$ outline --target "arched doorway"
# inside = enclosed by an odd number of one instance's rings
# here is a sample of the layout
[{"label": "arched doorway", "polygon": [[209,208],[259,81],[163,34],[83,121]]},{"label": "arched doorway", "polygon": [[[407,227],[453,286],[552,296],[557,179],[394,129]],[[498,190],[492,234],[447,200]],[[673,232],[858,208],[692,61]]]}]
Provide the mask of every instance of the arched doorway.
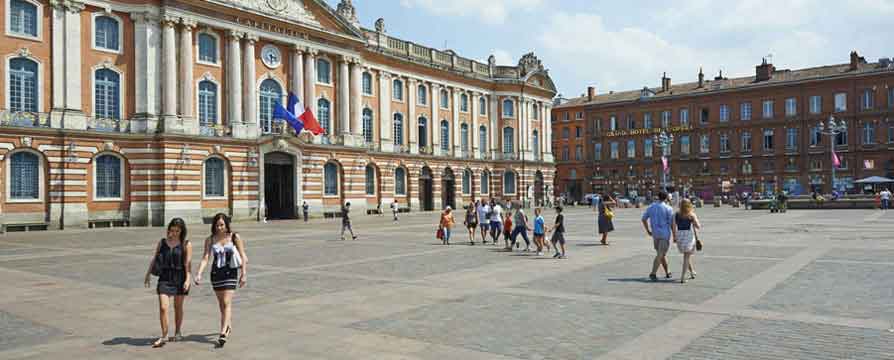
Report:
[{"label": "arched doorway", "polygon": [[538,170],[535,174],[534,192],[535,206],[543,206],[544,192],[544,176],[542,172]]},{"label": "arched doorway", "polygon": [[442,180],[442,203],[444,207],[449,206],[453,209],[456,209],[455,198],[455,177],[453,172],[451,168],[446,168],[443,175]]},{"label": "arched doorway", "polygon": [[273,152],[264,155],[264,179],[266,215],[267,219],[292,219],[296,218],[295,207],[295,169],[293,156],[289,154],[281,152]]},{"label": "arched doorway", "polygon": [[434,211],[433,190],[433,178],[431,169],[427,166],[422,168],[419,179],[419,186],[420,206],[422,211]]}]

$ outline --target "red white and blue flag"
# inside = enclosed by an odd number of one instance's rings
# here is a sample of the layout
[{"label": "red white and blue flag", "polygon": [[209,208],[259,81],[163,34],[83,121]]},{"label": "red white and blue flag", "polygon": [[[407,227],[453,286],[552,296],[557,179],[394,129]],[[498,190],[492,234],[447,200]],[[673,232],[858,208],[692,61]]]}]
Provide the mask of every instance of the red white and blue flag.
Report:
[{"label": "red white and blue flag", "polygon": [[287,107],[283,107],[279,102],[275,103],[273,114],[273,119],[281,119],[285,121],[295,130],[296,134],[300,134],[302,130],[306,130],[315,135],[322,134],[324,131],[315,118],[312,111],[301,103],[297,96],[289,92],[288,103]]}]

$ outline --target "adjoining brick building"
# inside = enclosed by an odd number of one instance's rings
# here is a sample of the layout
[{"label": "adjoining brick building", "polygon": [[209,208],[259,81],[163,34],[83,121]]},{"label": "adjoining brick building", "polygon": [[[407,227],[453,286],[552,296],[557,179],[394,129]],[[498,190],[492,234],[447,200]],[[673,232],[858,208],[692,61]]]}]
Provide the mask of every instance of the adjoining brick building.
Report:
[{"label": "adjoining brick building", "polygon": [[[321,0],[146,0],[8,0],[3,3],[0,80],[0,224],[7,226],[87,226],[94,223],[162,224],[178,215],[195,224],[220,211],[238,220],[294,217],[305,200],[315,214],[336,212],[348,200],[359,213],[396,201],[403,210],[427,211],[489,197],[541,201],[554,174],[547,119],[556,90],[548,72],[534,54],[525,54],[515,66],[498,66],[492,55],[487,64],[388,35],[382,18],[370,30],[359,25],[351,0],[342,0],[335,10]],[[295,136],[271,115],[275,102],[284,103],[289,92],[296,94],[327,130],[325,137]]]},{"label": "adjoining brick building", "polygon": [[[697,83],[672,84],[670,78],[663,76],[659,87],[648,87],[638,90],[597,94],[594,87],[589,88],[587,95],[561,102],[553,110],[554,149],[557,154],[556,195],[566,195],[579,200],[586,193],[607,191],[630,195],[643,195],[662,186],[662,166],[660,149],[652,137],[663,130],[674,135],[674,142],[669,148],[669,184],[709,199],[720,193],[785,190],[798,194],[813,191],[831,192],[831,138],[818,132],[817,125],[833,116],[847,124],[847,131],[834,139],[841,166],[836,173],[836,186],[856,193],[863,189],[853,182],[868,175],[894,177],[894,66],[891,58],[869,63],[853,51],[849,63],[793,70],[778,70],[765,60],[756,67],[754,76],[735,78],[716,77],[707,80],[700,70]],[[585,134],[578,136],[579,128],[585,129]]]}]

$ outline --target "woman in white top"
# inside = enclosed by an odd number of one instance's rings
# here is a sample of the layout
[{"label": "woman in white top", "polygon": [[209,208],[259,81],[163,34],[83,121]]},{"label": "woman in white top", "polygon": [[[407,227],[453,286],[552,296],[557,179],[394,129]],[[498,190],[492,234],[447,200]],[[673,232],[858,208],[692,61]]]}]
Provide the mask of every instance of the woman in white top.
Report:
[{"label": "woman in white top", "polygon": [[195,284],[199,285],[202,278],[202,274],[213,254],[213,260],[211,270],[211,282],[217,298],[221,314],[220,327],[220,335],[218,341],[218,347],[224,347],[231,330],[232,300],[236,287],[243,288],[247,281],[247,259],[244,242],[237,234],[231,231],[229,216],[219,213],[213,217],[212,226],[212,235],[205,240],[203,257],[195,278]]}]

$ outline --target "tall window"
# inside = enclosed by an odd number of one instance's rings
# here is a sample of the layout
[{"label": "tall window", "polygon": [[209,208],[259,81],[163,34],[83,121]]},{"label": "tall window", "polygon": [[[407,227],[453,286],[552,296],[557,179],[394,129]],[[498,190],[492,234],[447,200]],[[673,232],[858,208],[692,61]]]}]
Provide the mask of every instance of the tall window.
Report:
[{"label": "tall window", "polygon": [[848,132],[846,128],[841,132],[835,136],[835,145],[838,146],[844,146],[848,145]]},{"label": "tall window", "polygon": [[661,116],[661,127],[666,128],[670,127],[671,121],[671,111],[669,110],[665,110],[667,111],[662,111]]},{"label": "tall window", "polygon": [[508,154],[514,153],[514,129],[510,127],[503,128],[503,153]]},{"label": "tall window", "polygon": [[580,161],[583,160],[583,146],[581,145],[577,145],[575,148],[575,159],[576,161]]},{"label": "tall window", "polygon": [[316,61],[317,82],[325,84],[331,84],[331,66],[329,61],[319,57]]},{"label": "tall window", "polygon": [[487,171],[483,171],[481,175],[481,190],[480,190],[482,194],[489,194],[490,182],[490,173]]},{"label": "tall window", "polygon": [[100,69],[95,72],[94,86],[95,116],[101,118],[120,119],[120,110],[119,106],[120,102],[120,79],[118,73],[108,69]]},{"label": "tall window", "polygon": [[103,49],[115,51],[119,51],[119,22],[114,18],[107,16],[99,16],[95,18],[95,42],[94,46],[99,49]]},{"label": "tall window", "polygon": [[683,108],[679,110],[680,116],[680,122],[681,126],[688,126],[689,124],[689,114],[688,109],[684,108]]},{"label": "tall window", "polygon": [[417,88],[417,103],[420,105],[425,105],[427,102],[427,90],[425,86],[426,85],[418,85]]},{"label": "tall window", "polygon": [[602,144],[600,143],[596,143],[594,146],[594,160],[601,160],[602,156]]},{"label": "tall window", "polygon": [[469,151],[469,132],[468,125],[464,123],[462,123],[460,128],[461,134],[461,149],[464,153],[465,152]]},{"label": "tall window", "polygon": [[406,195],[406,171],[403,167],[399,167],[395,169],[395,195]]},{"label": "tall window", "polygon": [[38,88],[37,84],[38,80],[38,66],[36,62],[25,58],[15,58],[10,60],[9,71],[9,93],[10,111],[15,112],[21,111],[28,112],[38,112]]},{"label": "tall window", "polygon": [[722,122],[728,122],[729,120],[729,106],[725,104],[721,104],[723,105],[720,105],[720,110],[719,114],[720,116],[719,121]]},{"label": "tall window", "polygon": [[645,129],[649,129],[653,127],[652,114],[653,113],[645,113],[644,115],[644,119],[643,128]]},{"label": "tall window", "polygon": [[225,196],[225,174],[224,161],[219,158],[213,157],[205,160],[205,186],[204,195],[207,197],[221,197]]},{"label": "tall window", "polygon": [[751,120],[752,116],[752,106],[751,102],[744,102],[740,104],[740,120],[745,121]]},{"label": "tall window", "polygon": [[691,152],[691,143],[690,136],[688,135],[682,135],[680,138],[680,151],[681,155],[689,155]]},{"label": "tall window", "polygon": [[9,12],[10,10],[8,29],[13,34],[34,37],[38,37],[38,10],[37,6],[29,2],[22,0],[11,0]]},{"label": "tall window", "polygon": [[766,100],[762,102],[762,116],[764,119],[768,119],[773,118],[774,115],[773,111],[774,101],[770,100]]},{"label": "tall window", "polygon": [[570,151],[568,146],[564,146],[562,150],[562,155],[561,159],[564,161],[568,161],[570,158]]},{"label": "tall window", "polygon": [[403,145],[403,116],[399,113],[395,113],[393,117],[393,141],[394,145]]},{"label": "tall window", "polygon": [[404,89],[402,80],[396,79],[392,81],[392,96],[393,100],[399,101],[403,101],[403,91]]},{"label": "tall window", "polygon": [[487,102],[485,98],[484,97],[480,97],[479,100],[479,115],[483,115],[482,116],[487,114]]},{"label": "tall window", "polygon": [[634,159],[636,156],[636,144],[635,140],[628,140],[626,149],[627,151],[627,158],[630,159]]},{"label": "tall window", "polygon": [[465,194],[471,194],[472,192],[472,174],[471,170],[467,169],[465,169],[464,171],[463,169],[462,182],[462,193]]},{"label": "tall window", "polygon": [[487,153],[488,145],[488,139],[487,128],[483,125],[479,127],[479,151],[482,156]]},{"label": "tall window", "polygon": [[535,159],[539,159],[540,153],[540,145],[539,132],[535,129],[532,133],[532,140],[533,152],[535,156]]},{"label": "tall window", "polygon": [[820,144],[821,144],[822,135],[820,131],[817,127],[810,127],[810,146],[816,146]]},{"label": "tall window", "polygon": [[889,108],[894,108],[894,87],[890,87],[887,92],[887,104]]},{"label": "tall window", "polygon": [[217,123],[217,85],[209,80],[204,80],[199,82],[198,91],[198,111],[200,126],[210,126]]},{"label": "tall window", "polygon": [[869,89],[867,89],[863,91],[861,98],[861,109],[864,110],[868,110],[873,108],[874,106],[874,94],[873,90]]},{"label": "tall window", "polygon": [[795,98],[787,98],[785,101],[785,115],[788,117],[792,117],[797,115],[797,99]]},{"label": "tall window", "polygon": [[40,160],[37,154],[25,151],[15,153],[9,158],[10,164],[10,173],[8,174],[10,178],[10,199],[15,200],[33,200],[40,199]]},{"label": "tall window", "polygon": [[887,143],[890,143],[888,144],[894,143],[894,126],[889,126],[887,130]]},{"label": "tall window", "polygon": [[809,101],[810,113],[813,114],[817,114],[821,113],[822,109],[822,97],[817,95],[818,96],[810,96]]},{"label": "tall window", "polygon": [[617,142],[611,142],[610,145],[610,158],[614,160],[620,159],[619,158],[619,143]]},{"label": "tall window", "polygon": [[206,33],[199,33],[197,36],[199,62],[214,64],[218,64],[217,38],[210,34]]},{"label": "tall window", "polygon": [[576,138],[581,138],[583,135],[583,131],[582,127],[576,127],[575,130]]},{"label": "tall window", "polygon": [[440,142],[441,142],[440,146],[442,151],[449,151],[450,147],[449,124],[446,120],[442,120],[440,127]]},{"label": "tall window", "polygon": [[798,128],[788,128],[786,131],[786,149],[793,150],[797,149],[798,143]]},{"label": "tall window", "polygon": [[365,189],[366,195],[375,195],[375,186],[376,182],[375,175],[375,170],[372,165],[367,165],[365,169]]},{"label": "tall window", "polygon": [[95,159],[95,193],[94,197],[98,199],[102,199],[121,198],[121,187],[122,183],[121,174],[121,161],[117,156],[107,154],[99,156]]},{"label": "tall window", "polygon": [[742,152],[746,153],[750,153],[752,150],[752,136],[750,132],[743,132],[742,134],[742,138],[741,142],[742,146]]},{"label": "tall window", "polygon": [[324,195],[338,195],[338,166],[333,162],[328,162],[324,167]]},{"label": "tall window", "polygon": [[507,99],[502,102],[503,112],[503,116],[506,117],[514,117],[514,106],[512,101],[508,99]]},{"label": "tall window", "polygon": [[427,119],[424,117],[418,117],[418,145],[421,149],[428,146],[428,138]]},{"label": "tall window", "polygon": [[720,148],[720,152],[723,153],[728,153],[730,152],[729,139],[729,135],[725,133],[724,133],[719,136]]},{"label": "tall window", "polygon": [[570,132],[568,128],[566,127],[565,126],[562,130],[562,138],[564,139],[568,139],[570,135]]},{"label": "tall window", "polygon": [[847,110],[847,94],[845,93],[838,93],[834,94],[834,102],[835,112],[843,112]]},{"label": "tall window", "polygon": [[466,94],[461,94],[460,97],[460,110],[463,112],[468,112],[469,110],[469,102],[468,95]]},{"label": "tall window", "polygon": [[272,79],[266,79],[261,83],[259,93],[259,116],[261,129],[263,133],[270,133],[272,130],[273,112],[275,104],[282,101],[282,89],[278,83]]},{"label": "tall window", "polygon": [[700,153],[705,154],[709,153],[710,151],[710,136],[706,134],[702,134],[700,137]]},{"label": "tall window", "polygon": [[373,143],[373,114],[372,110],[368,108],[364,108],[362,115],[362,133],[364,140],[367,144]]},{"label": "tall window", "polygon": [[774,133],[773,129],[765,129],[763,132],[763,150],[766,152],[770,152],[774,150]]},{"label": "tall window", "polygon": [[363,72],[362,77],[362,90],[364,95],[373,95],[373,81],[372,76],[371,74],[367,72]]},{"label": "tall window", "polygon": [[515,173],[508,170],[504,172],[504,194],[515,194],[516,190]]},{"label": "tall window", "polygon": [[442,89],[440,92],[440,107],[443,109],[447,109],[449,106],[449,96],[447,90]]},{"label": "tall window", "polygon": [[609,119],[609,123],[610,131],[614,131],[617,130],[617,120],[616,116],[612,115]]},{"label": "tall window", "polygon": [[326,99],[322,98],[318,100],[318,112],[317,116],[319,120],[320,125],[323,129],[325,134],[331,134],[331,123],[330,106],[330,102]]},{"label": "tall window", "polygon": [[653,155],[653,140],[650,138],[645,138],[643,144],[643,153],[645,158],[651,158]]},{"label": "tall window", "polygon": [[875,125],[870,122],[865,122],[863,125],[862,134],[863,140],[863,144],[865,145],[876,144],[875,137]]},{"label": "tall window", "polygon": [[710,120],[710,109],[706,107],[702,107],[700,113],[700,122],[703,124],[707,124]]}]

